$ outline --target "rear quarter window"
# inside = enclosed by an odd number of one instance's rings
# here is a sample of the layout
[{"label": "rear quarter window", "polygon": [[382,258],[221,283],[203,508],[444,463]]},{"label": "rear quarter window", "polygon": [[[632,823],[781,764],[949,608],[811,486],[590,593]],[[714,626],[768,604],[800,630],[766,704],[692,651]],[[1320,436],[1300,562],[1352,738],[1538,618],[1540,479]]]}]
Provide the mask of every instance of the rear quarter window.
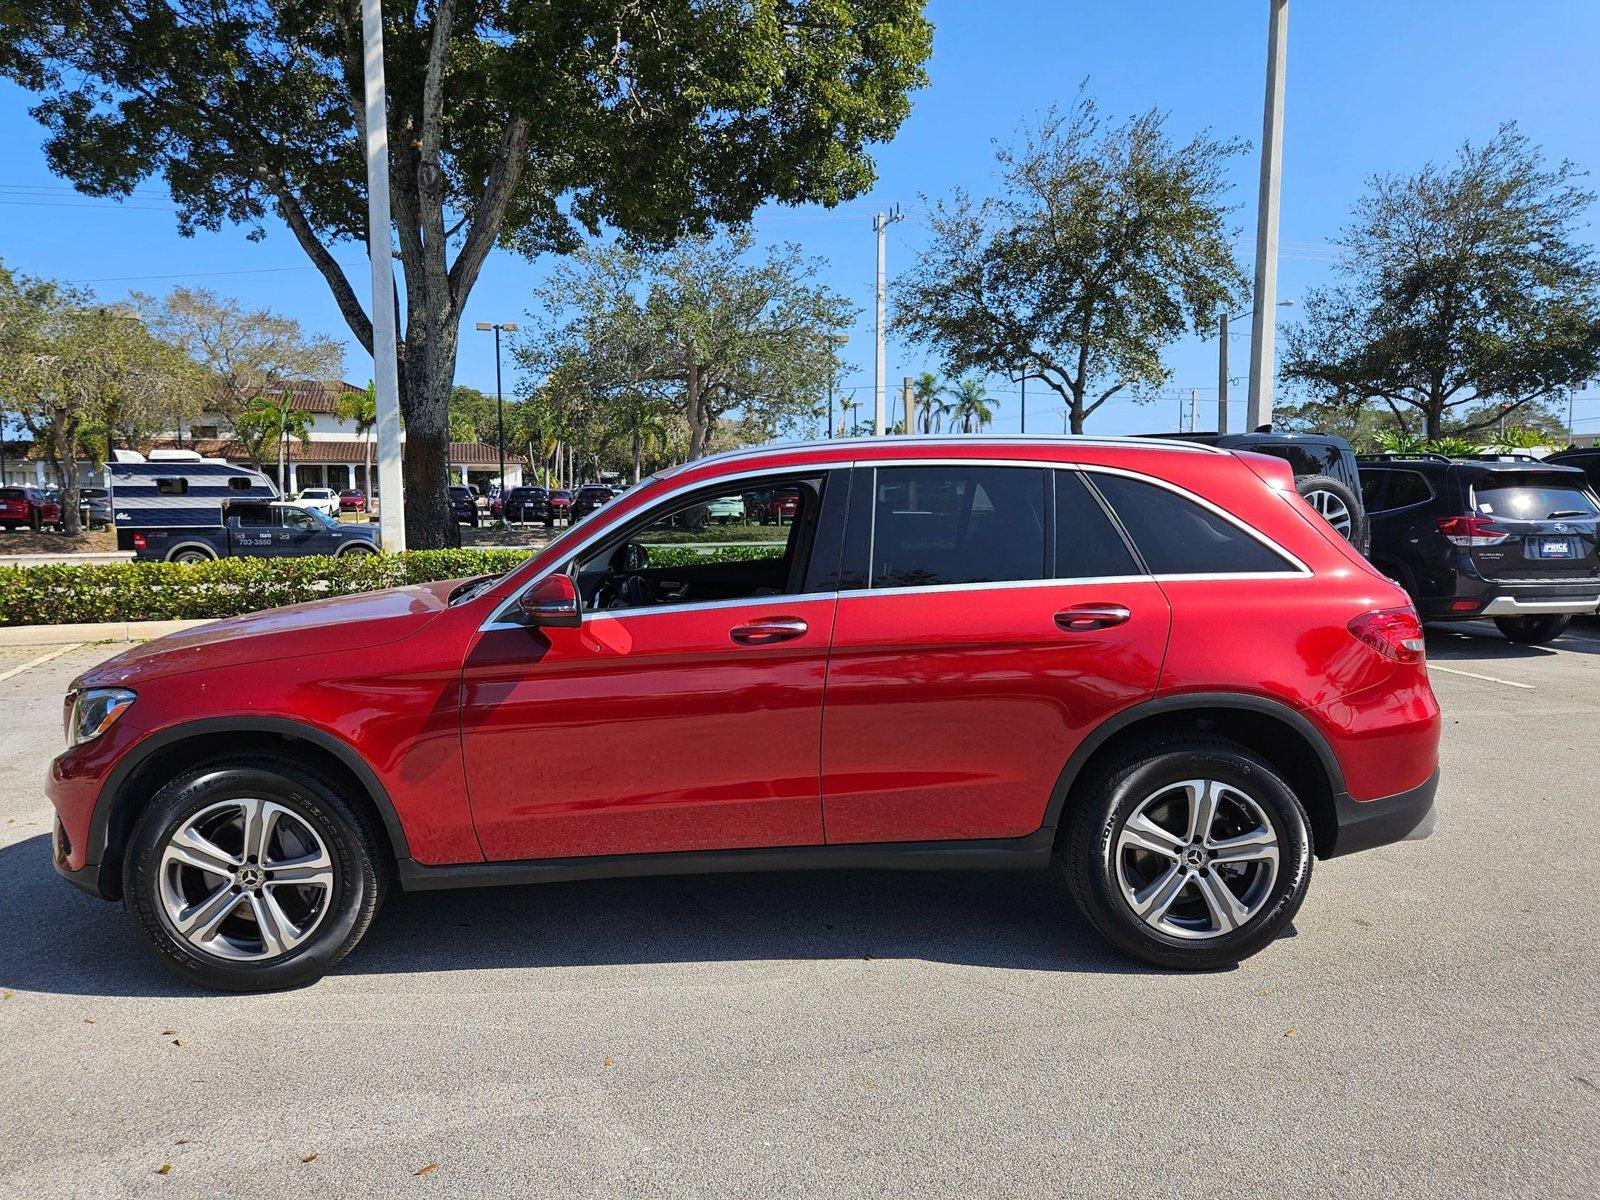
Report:
[{"label": "rear quarter window", "polygon": [[1296,573],[1296,567],[1249,532],[1197,502],[1164,487],[1128,477],[1095,472],[1088,476],[1123,524],[1150,571],[1157,575]]}]

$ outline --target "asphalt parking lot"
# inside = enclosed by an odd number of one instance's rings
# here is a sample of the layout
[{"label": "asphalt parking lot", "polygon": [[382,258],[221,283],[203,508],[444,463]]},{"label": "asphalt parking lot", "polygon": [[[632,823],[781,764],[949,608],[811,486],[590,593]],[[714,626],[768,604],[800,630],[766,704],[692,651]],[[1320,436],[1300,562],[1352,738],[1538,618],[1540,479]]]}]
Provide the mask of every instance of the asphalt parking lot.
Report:
[{"label": "asphalt parking lot", "polygon": [[1588,622],[1552,648],[1512,647],[1486,626],[1429,631],[1434,683],[1446,715],[1440,827],[1431,839],[1319,865],[1291,935],[1237,970],[1204,976],[1151,973],[1104,949],[1050,875],[841,873],[615,881],[396,897],[336,975],[289,995],[234,997],[197,992],[164,973],[139,944],[123,911],[80,895],[51,872],[41,775],[61,741],[60,694],[73,675],[115,648],[85,645],[30,666],[46,649],[0,650],[0,1195],[23,1197],[408,1195],[603,1196],[1594,1196],[1600,1193],[1600,895],[1595,866],[1600,834],[1600,627]]}]

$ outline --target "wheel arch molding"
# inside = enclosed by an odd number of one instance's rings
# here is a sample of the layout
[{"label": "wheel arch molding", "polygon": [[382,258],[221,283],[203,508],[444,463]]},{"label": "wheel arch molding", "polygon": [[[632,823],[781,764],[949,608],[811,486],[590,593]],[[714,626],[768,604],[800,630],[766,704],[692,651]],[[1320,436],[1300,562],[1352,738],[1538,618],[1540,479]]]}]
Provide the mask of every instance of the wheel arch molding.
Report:
[{"label": "wheel arch molding", "polygon": [[[388,792],[374,770],[348,742],[322,729],[288,718],[244,716],[200,719],[164,729],[139,742],[108,775],[90,823],[85,865],[97,872],[99,894],[112,901],[120,897],[120,854],[132,826],[150,797],[174,774],[206,761],[233,753],[248,758],[254,751],[303,756],[313,765],[334,765],[359,791],[352,799],[367,806],[378,819],[380,833],[397,861],[410,860],[408,840]],[[311,751],[297,748],[299,742]]]},{"label": "wheel arch molding", "polygon": [[[1317,855],[1324,858],[1333,848],[1338,830],[1338,802],[1347,795],[1342,768],[1326,738],[1307,717],[1281,701],[1249,693],[1197,692],[1150,699],[1118,712],[1092,731],[1069,757],[1049,797],[1043,827],[1060,830],[1066,808],[1087,768],[1102,755],[1112,753],[1130,740],[1203,731],[1231,738],[1259,754],[1283,774],[1308,813]],[[1289,739],[1272,736],[1287,731]]]}]

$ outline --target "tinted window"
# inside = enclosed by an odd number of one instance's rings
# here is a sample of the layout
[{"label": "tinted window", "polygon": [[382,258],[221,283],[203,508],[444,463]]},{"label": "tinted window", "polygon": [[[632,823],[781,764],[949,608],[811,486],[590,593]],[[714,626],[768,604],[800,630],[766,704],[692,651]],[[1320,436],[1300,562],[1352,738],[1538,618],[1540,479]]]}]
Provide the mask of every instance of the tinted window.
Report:
[{"label": "tinted window", "polygon": [[247,477],[228,477],[228,486],[230,490],[239,491],[249,491],[252,487],[252,480]]},{"label": "tinted window", "polygon": [[1055,531],[1056,553],[1054,577],[1064,579],[1116,576],[1141,573],[1135,560],[1102,506],[1076,472],[1059,471],[1055,473],[1056,500],[1055,509]]},{"label": "tinted window", "polygon": [[1390,473],[1390,485],[1384,499],[1384,508],[1389,509],[1396,509],[1431,500],[1434,494],[1426,477],[1415,471],[1396,471]]},{"label": "tinted window", "polygon": [[0,499],[11,500],[27,500],[27,494],[22,488],[8,487],[6,488],[0,488]]},{"label": "tinted window", "polygon": [[178,477],[159,477],[155,480],[158,495],[177,495],[188,494],[188,482],[186,478]]},{"label": "tinted window", "polygon": [[252,506],[233,505],[230,509],[230,514],[234,517],[238,527],[247,529],[254,528],[267,528],[271,523],[271,511],[266,505]]},{"label": "tinted window", "polygon": [[1363,469],[1360,475],[1360,487],[1363,504],[1370,511],[1378,511],[1383,507],[1382,495],[1389,476],[1388,472]]},{"label": "tinted window", "polygon": [[1320,474],[1339,476],[1339,451],[1337,447],[1313,444],[1276,443],[1249,444],[1242,449],[1288,461],[1294,474],[1300,476]]},{"label": "tinted window", "polygon": [[1579,481],[1573,478],[1516,475],[1496,475],[1481,481],[1472,488],[1477,513],[1509,519],[1542,521],[1564,516],[1590,518],[1599,515],[1595,500]]},{"label": "tinted window", "polygon": [[1121,476],[1096,473],[1091,478],[1122,521],[1150,570],[1157,574],[1184,574],[1291,571],[1293,567],[1242,529],[1200,505],[1162,487]]},{"label": "tinted window", "polygon": [[1045,473],[1040,469],[973,467],[911,467],[879,469],[876,481],[871,587],[884,588],[1041,579],[1045,577],[1044,501]]}]

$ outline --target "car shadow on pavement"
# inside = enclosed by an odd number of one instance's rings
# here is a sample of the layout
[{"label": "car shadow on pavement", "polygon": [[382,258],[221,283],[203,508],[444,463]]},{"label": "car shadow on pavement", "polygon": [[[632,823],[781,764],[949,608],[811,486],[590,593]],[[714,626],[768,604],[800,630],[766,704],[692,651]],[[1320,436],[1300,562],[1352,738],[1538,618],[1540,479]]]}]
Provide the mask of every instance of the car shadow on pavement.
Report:
[{"label": "car shadow on pavement", "polygon": [[[338,975],[412,974],[436,971],[810,959],[913,958],[967,965],[1045,971],[1134,974],[1155,973],[1109,947],[1077,912],[1056,872],[915,872],[833,871],[641,878],[391,895],[361,945],[334,971]],[[205,994],[164,971],[138,937],[123,908],[84,895],[54,875],[48,838],[40,835],[0,851],[0,988],[75,995],[164,996]]]},{"label": "car shadow on pavement", "polygon": [[1428,658],[1442,662],[1459,661],[1504,661],[1533,660],[1557,656],[1559,651],[1595,655],[1600,654],[1600,630],[1592,623],[1576,623],[1553,643],[1542,645],[1526,645],[1508,641],[1490,622],[1451,622],[1425,625]]}]

